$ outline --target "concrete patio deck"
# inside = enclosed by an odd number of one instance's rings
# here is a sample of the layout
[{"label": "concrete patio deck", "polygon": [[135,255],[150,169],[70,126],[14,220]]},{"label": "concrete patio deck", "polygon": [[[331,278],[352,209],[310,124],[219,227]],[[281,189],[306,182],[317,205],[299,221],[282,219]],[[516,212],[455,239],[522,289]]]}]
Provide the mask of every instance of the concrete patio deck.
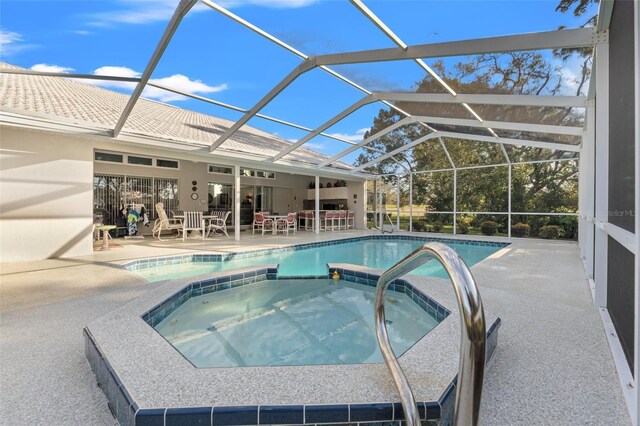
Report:
[{"label": "concrete patio deck", "polygon": [[[631,424],[598,311],[594,307],[581,264],[577,244],[569,242],[532,240],[514,240],[513,244],[472,267],[486,308],[502,318],[498,347],[485,376],[481,423],[488,425],[576,424]],[[201,251],[225,252],[364,235],[364,231],[315,234],[301,232],[294,236],[244,236],[241,242],[225,239],[158,242],[153,239],[117,241],[120,247],[86,257],[0,265],[0,423],[9,425],[24,424],[66,424],[109,425],[115,422],[84,356],[83,326],[135,297],[153,290],[157,284],[147,282],[120,267],[121,262],[132,259]]]}]

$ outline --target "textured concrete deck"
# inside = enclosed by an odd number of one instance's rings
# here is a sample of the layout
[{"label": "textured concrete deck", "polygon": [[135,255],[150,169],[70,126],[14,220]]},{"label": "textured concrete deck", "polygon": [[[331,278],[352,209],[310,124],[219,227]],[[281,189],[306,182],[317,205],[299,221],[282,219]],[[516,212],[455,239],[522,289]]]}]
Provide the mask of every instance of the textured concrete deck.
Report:
[{"label": "textured concrete deck", "polygon": [[[609,424],[622,425],[630,423],[598,312],[594,308],[580,262],[576,243],[522,240],[516,241],[499,256],[485,260],[471,268],[480,286],[485,308],[503,318],[498,347],[485,378],[481,422],[488,425],[575,424]],[[130,240],[121,243],[122,247],[83,258],[0,265],[0,424],[78,424],[107,425],[115,423],[106,406],[106,401],[84,357],[82,326],[121,306],[125,302],[154,289],[155,284],[150,284],[117,266],[123,260],[198,251],[222,251],[261,246],[270,247],[336,237],[331,234],[316,235],[300,233],[298,237],[249,237],[239,244],[226,239],[215,242]],[[345,237],[364,233],[339,233]]]}]

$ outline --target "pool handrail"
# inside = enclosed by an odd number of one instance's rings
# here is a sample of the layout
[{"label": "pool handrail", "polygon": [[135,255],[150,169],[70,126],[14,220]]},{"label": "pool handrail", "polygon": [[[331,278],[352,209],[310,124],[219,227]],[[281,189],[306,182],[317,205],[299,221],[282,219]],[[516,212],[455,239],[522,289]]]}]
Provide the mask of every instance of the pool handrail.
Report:
[{"label": "pool handrail", "polygon": [[461,328],[461,338],[459,367],[454,408],[454,425],[478,425],[478,420],[484,374],[486,351],[486,326],[482,302],[477,285],[470,271],[464,262],[454,250],[443,243],[430,242],[417,249],[384,272],[380,277],[377,284],[374,310],[376,335],[379,347],[401,399],[407,425],[420,426],[421,422],[413,393],[406,377],[391,347],[385,321],[384,297],[389,284],[396,279],[410,272],[434,257],[443,265],[449,276],[453,285],[460,312]]}]

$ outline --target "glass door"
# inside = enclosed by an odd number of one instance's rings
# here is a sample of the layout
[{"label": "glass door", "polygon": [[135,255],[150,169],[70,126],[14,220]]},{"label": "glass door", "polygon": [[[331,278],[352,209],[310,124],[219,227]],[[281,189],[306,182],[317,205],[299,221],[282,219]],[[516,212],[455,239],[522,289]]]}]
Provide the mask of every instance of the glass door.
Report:
[{"label": "glass door", "polygon": [[241,186],[240,191],[240,225],[252,225],[253,221],[254,205],[254,186]]}]

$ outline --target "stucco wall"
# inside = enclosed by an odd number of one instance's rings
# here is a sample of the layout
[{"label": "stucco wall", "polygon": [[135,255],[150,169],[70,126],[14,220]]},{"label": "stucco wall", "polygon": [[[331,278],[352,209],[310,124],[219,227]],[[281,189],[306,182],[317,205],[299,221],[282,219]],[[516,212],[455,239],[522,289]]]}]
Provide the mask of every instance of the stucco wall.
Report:
[{"label": "stucco wall", "polygon": [[[59,134],[1,126],[0,131],[0,262],[36,260],[48,258],[90,255],[92,250],[93,190],[93,173],[125,174],[139,176],[177,178],[179,183],[179,203],[182,210],[207,210],[208,182],[233,184],[233,176],[208,173],[207,164],[218,164],[214,155],[199,161],[195,158],[144,146],[121,145],[94,137]],[[308,186],[315,178],[279,171],[275,180],[241,177],[241,185],[261,185],[274,187],[274,210],[283,213],[302,209]],[[94,149],[180,160],[180,170],[151,167],[123,165],[93,161]],[[356,212],[355,227],[360,230],[365,227],[365,215],[364,182],[347,181],[349,193],[348,208]],[[193,180],[197,181],[198,200],[191,200]],[[141,228],[142,233],[149,233],[151,228]],[[323,183],[337,180],[322,178]]]},{"label": "stucco wall", "polygon": [[88,255],[92,249],[92,197],[93,147],[85,140],[46,133],[0,127],[0,261],[22,261],[56,257],[66,257]]},{"label": "stucco wall", "polygon": [[[224,164],[212,156],[210,161],[201,162],[182,159],[174,155],[159,155],[157,151],[143,147],[117,147],[99,144],[97,149],[128,154],[135,154],[180,160],[180,170],[100,162],[95,162],[94,169],[96,173],[100,173],[155,177],[164,177],[178,179],[178,189],[179,205],[182,210],[207,210],[208,182],[233,185],[233,175],[218,174],[208,172],[208,164]],[[305,176],[283,172],[276,172],[276,179],[266,179],[247,177],[241,177],[241,186],[268,186],[274,188],[273,203],[273,211],[284,214],[290,211],[300,211],[303,207],[303,201],[307,196],[308,184],[314,181],[315,176]],[[365,218],[364,183],[356,181],[347,181],[349,193],[348,208],[356,212],[356,218],[355,223],[356,229],[364,229],[366,222]],[[198,201],[191,200],[193,181],[197,182]],[[338,179],[320,178],[324,186],[328,182],[334,182]],[[142,233],[150,233],[149,229],[141,228]],[[263,168],[269,171],[268,165]]]}]

